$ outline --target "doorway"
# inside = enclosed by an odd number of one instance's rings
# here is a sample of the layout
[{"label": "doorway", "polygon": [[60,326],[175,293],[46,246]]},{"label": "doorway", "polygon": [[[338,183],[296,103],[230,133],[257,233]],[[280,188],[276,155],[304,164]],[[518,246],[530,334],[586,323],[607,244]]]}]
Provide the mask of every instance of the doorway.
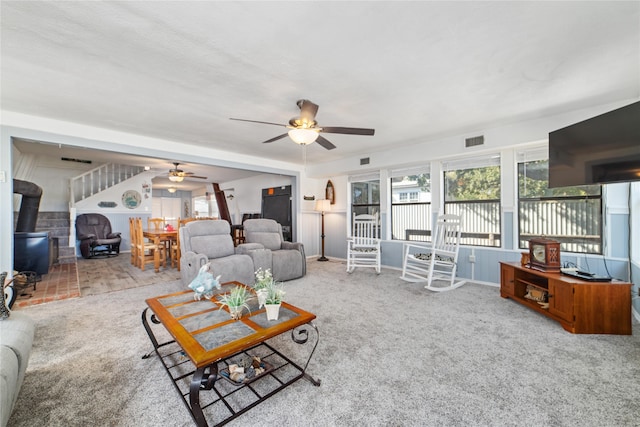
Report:
[{"label": "doorway", "polygon": [[292,204],[291,200],[292,192],[292,186],[284,186],[262,189],[262,217],[272,219],[281,224],[283,233],[284,240],[291,242],[293,234],[292,225]]}]

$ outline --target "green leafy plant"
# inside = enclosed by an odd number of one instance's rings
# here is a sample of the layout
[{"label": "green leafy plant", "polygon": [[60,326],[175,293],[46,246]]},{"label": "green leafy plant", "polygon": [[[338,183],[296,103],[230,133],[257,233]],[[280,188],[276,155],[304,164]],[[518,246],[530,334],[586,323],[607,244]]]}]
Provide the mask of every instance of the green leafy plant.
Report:
[{"label": "green leafy plant", "polygon": [[219,301],[221,305],[220,309],[225,306],[229,308],[232,318],[237,319],[241,317],[242,308],[246,308],[250,313],[250,309],[247,303],[248,300],[252,297],[249,291],[243,286],[237,286],[226,294],[224,294],[219,297]]},{"label": "green leafy plant", "polygon": [[267,291],[266,304],[280,304],[282,301],[285,294],[282,283],[271,282],[267,287]]},{"label": "green leafy plant", "polygon": [[273,277],[270,269],[262,270],[264,269],[260,268],[255,272],[255,278],[254,289],[257,291],[262,289],[266,289],[267,287],[273,283]]}]

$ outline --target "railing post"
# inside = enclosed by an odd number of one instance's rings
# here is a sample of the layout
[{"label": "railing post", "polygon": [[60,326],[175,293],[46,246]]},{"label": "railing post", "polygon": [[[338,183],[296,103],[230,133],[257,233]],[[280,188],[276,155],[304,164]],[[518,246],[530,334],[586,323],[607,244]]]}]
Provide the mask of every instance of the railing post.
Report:
[{"label": "railing post", "polygon": [[99,166],[76,177],[70,179],[70,202],[73,206],[78,202],[120,183],[143,172],[143,168],[135,166],[115,164],[108,164]]},{"label": "railing post", "polygon": [[69,247],[74,247],[75,249],[76,243],[76,232],[75,223],[77,215],[77,211],[75,207],[70,207],[69,212],[70,216],[69,233],[69,237],[68,241],[69,243]]}]

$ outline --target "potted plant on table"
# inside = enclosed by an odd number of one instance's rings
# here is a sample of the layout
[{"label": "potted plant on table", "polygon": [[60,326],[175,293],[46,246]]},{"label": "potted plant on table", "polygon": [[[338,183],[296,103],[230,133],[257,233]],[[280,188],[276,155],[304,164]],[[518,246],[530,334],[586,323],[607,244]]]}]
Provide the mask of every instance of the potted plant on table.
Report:
[{"label": "potted plant on table", "polygon": [[263,270],[260,267],[255,273],[255,278],[254,289],[258,298],[259,308],[261,308],[265,303],[267,295],[267,289],[273,282],[273,277],[270,269]]},{"label": "potted plant on table", "polygon": [[221,304],[220,310],[223,306],[227,306],[232,319],[237,320],[242,317],[243,308],[247,308],[250,313],[250,309],[246,302],[252,297],[246,287],[238,285],[228,293],[221,295],[219,300]]},{"label": "potted plant on table", "polygon": [[284,291],[282,283],[279,284],[272,281],[267,287],[267,293],[265,303],[266,312],[268,320],[277,320],[279,315],[279,311],[285,291]]}]

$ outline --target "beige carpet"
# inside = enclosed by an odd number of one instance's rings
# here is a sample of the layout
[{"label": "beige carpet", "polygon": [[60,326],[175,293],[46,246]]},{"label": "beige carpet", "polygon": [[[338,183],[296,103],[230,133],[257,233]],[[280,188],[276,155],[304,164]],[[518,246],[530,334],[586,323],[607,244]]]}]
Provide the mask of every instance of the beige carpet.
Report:
[{"label": "beige carpet", "polygon": [[[469,283],[449,293],[431,293],[418,284],[402,282],[398,271],[384,270],[379,276],[369,269],[347,274],[343,263],[310,261],[307,277],[286,283],[286,300],[316,314],[321,339],[307,372],[322,381],[320,388],[301,380],[228,424],[234,426],[589,426],[639,426],[640,417],[640,329],[635,323],[633,336],[575,335],[565,332],[559,324],[512,301],[500,298],[498,289]],[[126,290],[87,296],[21,309],[36,320],[36,338],[25,379],[9,427],[54,426],[190,426],[194,423],[157,358],[141,359],[152,347],[140,322],[146,298],[184,289],[179,279]]]}]

